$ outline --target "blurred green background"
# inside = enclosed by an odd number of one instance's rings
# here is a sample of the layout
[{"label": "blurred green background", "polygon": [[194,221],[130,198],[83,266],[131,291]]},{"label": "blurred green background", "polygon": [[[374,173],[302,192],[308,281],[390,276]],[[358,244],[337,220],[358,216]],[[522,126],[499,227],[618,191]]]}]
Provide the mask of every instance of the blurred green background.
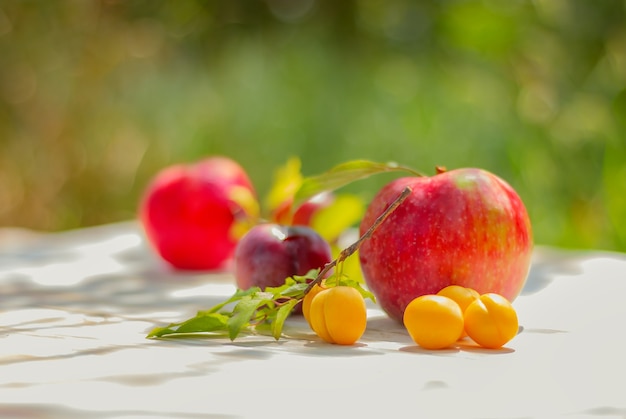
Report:
[{"label": "blurred green background", "polygon": [[[606,0],[416,1],[247,0],[113,1],[63,0],[49,1],[1,0],[0,5],[0,225],[56,231],[135,218],[138,199],[151,176],[167,165],[219,153],[236,159],[247,169],[261,197],[269,190],[275,168],[292,156],[300,156],[304,175],[316,174],[338,163],[356,158],[398,162],[432,174],[436,165],[484,167],[507,180],[520,193],[530,213],[537,243],[576,248],[626,249],[626,2]],[[368,200],[387,179],[382,175],[355,183],[349,188]]]}]

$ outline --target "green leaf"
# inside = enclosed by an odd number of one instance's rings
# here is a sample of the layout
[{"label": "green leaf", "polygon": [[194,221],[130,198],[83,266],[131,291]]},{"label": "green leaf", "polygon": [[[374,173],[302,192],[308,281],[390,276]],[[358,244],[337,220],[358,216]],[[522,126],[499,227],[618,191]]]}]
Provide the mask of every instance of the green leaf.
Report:
[{"label": "green leaf", "polygon": [[176,331],[168,326],[164,327],[157,327],[151,330],[149,334],[145,337],[150,338],[155,338],[164,336],[169,334],[176,333]]},{"label": "green leaf", "polygon": [[355,181],[363,179],[375,174],[387,172],[404,171],[416,176],[423,176],[422,174],[408,167],[402,166],[394,162],[382,163],[378,163],[365,160],[355,160],[342,163],[319,175],[305,178],[295,193],[293,208],[296,208],[304,202],[316,195],[323,192],[337,189]]},{"label": "green leaf", "polygon": [[372,293],[368,290],[362,287],[361,283],[359,281],[351,279],[342,279],[338,281],[338,285],[343,285],[352,287],[356,289],[363,297],[364,298],[368,298],[374,302],[376,302],[374,294]]},{"label": "green leaf", "polygon": [[205,313],[199,312],[198,315],[183,322],[179,323],[173,323],[165,327],[159,327],[152,330],[147,336],[148,338],[157,337],[161,337],[173,334],[182,334],[202,332],[212,332],[221,330],[225,332],[228,319],[228,316],[218,313]]},{"label": "green leaf", "polygon": [[304,290],[308,287],[308,283],[296,283],[282,290],[281,295],[287,297],[297,298],[305,296],[304,295]]},{"label": "green leaf", "polygon": [[283,285],[276,287],[266,287],[265,291],[273,294],[274,298],[290,297],[291,298],[300,298],[304,296],[304,291],[307,287],[309,282],[313,281],[321,270],[318,268],[309,270],[305,275],[296,275],[286,278]]},{"label": "green leaf", "polygon": [[211,308],[207,310],[198,312],[198,315],[204,314],[215,313],[222,309],[227,305],[240,300],[245,297],[255,294],[262,291],[260,287],[252,287],[244,290],[238,288],[235,293],[228,299],[221,303],[216,305]]},{"label": "green leaf", "polygon": [[312,269],[308,271],[305,275],[294,275],[292,278],[297,282],[308,282],[315,279],[320,272],[322,270],[319,268],[315,268],[317,269]]},{"label": "green leaf", "polygon": [[224,330],[228,320],[228,316],[218,313],[210,313],[210,314],[192,318],[180,324],[176,331],[178,333],[210,332],[220,330]]},{"label": "green leaf", "polygon": [[288,277],[282,285],[274,287],[266,287],[264,292],[268,294],[268,297],[279,297],[283,294],[284,290],[288,289],[290,287],[295,284],[295,282],[292,277]]},{"label": "green leaf", "polygon": [[277,340],[280,338],[284,324],[287,319],[291,313],[294,307],[298,302],[298,300],[293,299],[290,300],[279,308],[276,314],[276,318],[274,320],[272,324],[272,336]]},{"label": "green leaf", "polygon": [[243,328],[249,325],[258,308],[263,305],[269,304],[274,305],[271,294],[270,293],[268,298],[268,293],[260,293],[262,297],[251,296],[247,296],[239,301],[233,310],[232,317],[229,318],[227,326],[229,334],[229,338],[233,340],[237,337]]}]

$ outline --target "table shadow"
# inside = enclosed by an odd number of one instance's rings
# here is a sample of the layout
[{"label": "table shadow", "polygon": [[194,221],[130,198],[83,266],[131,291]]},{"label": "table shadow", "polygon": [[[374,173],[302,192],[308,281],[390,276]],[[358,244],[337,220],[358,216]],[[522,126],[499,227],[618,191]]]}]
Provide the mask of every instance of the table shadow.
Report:
[{"label": "table shadow", "polygon": [[583,272],[580,263],[582,253],[577,251],[571,251],[542,247],[538,247],[533,254],[533,258],[526,282],[521,292],[521,295],[530,295],[538,292],[545,288],[559,276],[568,275],[575,275]]},{"label": "table shadow", "polygon": [[231,419],[240,418],[243,416],[220,413],[192,413],[177,411],[171,411],[157,412],[148,409],[144,410],[89,410],[73,408],[66,406],[51,404],[27,404],[17,403],[15,404],[6,404],[0,405],[0,417],[5,418],[31,418],[46,419],[69,418],[89,418],[98,419],[122,417],[145,418],[157,418],[204,419]]}]

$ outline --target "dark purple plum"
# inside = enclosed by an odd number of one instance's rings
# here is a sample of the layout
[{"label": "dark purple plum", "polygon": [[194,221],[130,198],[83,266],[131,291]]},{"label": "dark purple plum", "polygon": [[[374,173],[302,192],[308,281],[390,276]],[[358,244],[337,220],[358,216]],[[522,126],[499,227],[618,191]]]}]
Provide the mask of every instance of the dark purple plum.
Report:
[{"label": "dark purple plum", "polygon": [[235,275],[238,288],[245,289],[255,286],[262,288],[279,286],[283,284],[286,278],[295,275],[303,275],[312,269],[322,268],[332,260],[331,247],[313,228],[305,226],[288,226],[270,223],[256,225],[241,238],[235,250]]}]

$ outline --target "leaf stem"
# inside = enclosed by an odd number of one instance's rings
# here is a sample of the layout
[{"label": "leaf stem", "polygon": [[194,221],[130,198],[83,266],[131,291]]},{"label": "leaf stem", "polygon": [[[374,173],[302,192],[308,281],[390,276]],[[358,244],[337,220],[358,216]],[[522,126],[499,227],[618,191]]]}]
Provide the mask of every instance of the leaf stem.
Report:
[{"label": "leaf stem", "polygon": [[378,216],[374,222],[363,235],[358,238],[358,240],[342,250],[337,258],[325,265],[316,277],[307,287],[304,291],[305,296],[315,285],[320,283],[327,273],[338,264],[342,262],[358,250],[363,242],[371,237],[374,232],[403,201],[408,197],[412,190],[408,185],[402,191],[383,213]]}]

